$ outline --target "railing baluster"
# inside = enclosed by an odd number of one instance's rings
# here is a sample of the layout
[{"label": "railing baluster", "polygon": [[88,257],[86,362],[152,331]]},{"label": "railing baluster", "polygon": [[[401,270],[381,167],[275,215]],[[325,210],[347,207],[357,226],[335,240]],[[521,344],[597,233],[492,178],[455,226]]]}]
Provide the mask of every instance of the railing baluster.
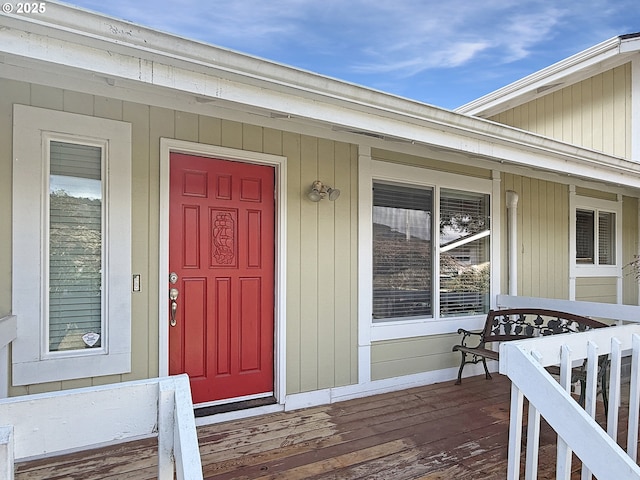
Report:
[{"label": "railing baluster", "polygon": [[525,480],[536,480],[537,476],[539,452],[540,422],[540,414],[533,404],[529,404],[528,409],[527,440],[525,472]]},{"label": "railing baluster", "polygon": [[[539,452],[540,422],[540,415],[535,405],[529,404],[528,409],[527,440],[525,471],[525,480],[537,480],[537,475]],[[541,354],[536,351],[532,351],[531,354],[534,359],[540,363],[541,363]]]},{"label": "railing baluster", "polygon": [[[572,451],[569,447],[565,440],[558,435],[557,442],[557,456],[556,479],[563,480],[570,480],[571,472]],[[570,393],[571,387],[572,360],[571,351],[568,345],[563,344],[561,350],[560,377],[560,384],[564,390]]]},{"label": "railing baluster", "polygon": [[524,397],[522,393],[512,381],[511,392],[510,421],[509,436],[507,480],[518,480],[520,471],[520,462],[522,433],[523,409]]},{"label": "railing baluster", "polygon": [[[587,363],[585,401],[585,410],[590,417],[595,418],[596,410],[597,388],[597,376],[599,363],[598,348],[597,344],[591,341],[588,341],[587,346]],[[581,479],[584,480],[591,480],[593,475],[585,463],[582,464]]]},{"label": "railing baluster", "polygon": [[640,374],[640,334],[632,334],[632,361],[631,366],[630,389],[629,406],[628,423],[627,452],[634,462],[637,461],[638,432],[640,408],[640,383],[637,378]]},{"label": "railing baluster", "polygon": [[613,440],[617,440],[618,424],[618,415],[620,403],[620,389],[621,367],[621,341],[614,337],[611,340],[611,360],[610,371],[608,412],[607,423],[607,432]]}]

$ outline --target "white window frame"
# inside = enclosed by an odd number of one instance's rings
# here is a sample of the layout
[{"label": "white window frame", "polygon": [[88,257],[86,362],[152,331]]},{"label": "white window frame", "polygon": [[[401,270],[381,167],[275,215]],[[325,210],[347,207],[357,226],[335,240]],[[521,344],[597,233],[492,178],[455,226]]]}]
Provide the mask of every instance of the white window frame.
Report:
[{"label": "white window frame", "polygon": [[[18,320],[17,337],[12,346],[12,373],[13,385],[24,385],[126,373],[131,370],[131,124],[124,122],[21,105],[14,105],[13,153],[13,248],[12,309]],[[49,352],[47,343],[48,313],[48,250],[49,146],[51,140],[102,147],[105,160],[103,167],[103,214],[104,263],[102,347],[94,349]]]},{"label": "white window frame", "polygon": [[[490,195],[491,209],[491,246],[490,250],[491,276],[490,299],[495,298],[495,290],[498,280],[495,262],[497,258],[497,235],[495,230],[498,207],[495,189],[499,187],[499,181],[471,177],[417,167],[390,163],[371,159],[361,155],[360,160],[359,205],[359,324],[360,329],[359,340],[361,348],[375,341],[389,340],[440,334],[455,333],[458,328],[479,329],[486,315],[476,315],[456,317],[439,317],[439,298],[434,298],[433,316],[381,322],[372,322],[372,221],[373,201],[372,188],[375,181],[384,181],[421,187],[429,187],[434,189],[434,213],[437,225],[439,213],[439,192],[441,188],[476,192]],[[433,281],[434,292],[439,291],[439,257],[439,247],[435,243],[433,267],[435,273]]]},{"label": "white window frame", "polygon": [[[582,277],[622,277],[622,201],[621,196],[615,201],[601,199],[577,195],[571,195],[570,216],[570,248],[571,278]],[[611,265],[589,264],[579,264],[576,260],[577,253],[576,244],[576,214],[577,210],[589,210],[595,213],[596,221],[595,225],[597,226],[598,216],[599,212],[615,213],[615,264]],[[597,258],[599,254],[597,234],[596,234],[594,248],[594,256]]]}]

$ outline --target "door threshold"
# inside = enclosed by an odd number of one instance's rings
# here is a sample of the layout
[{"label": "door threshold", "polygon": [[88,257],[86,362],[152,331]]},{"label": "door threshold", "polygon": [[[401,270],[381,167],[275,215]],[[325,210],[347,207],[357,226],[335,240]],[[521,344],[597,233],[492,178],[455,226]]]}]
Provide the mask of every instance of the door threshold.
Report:
[{"label": "door threshold", "polygon": [[239,401],[216,405],[201,407],[194,407],[194,414],[196,418],[205,417],[218,414],[232,412],[276,404],[278,400],[273,396],[259,398]]}]

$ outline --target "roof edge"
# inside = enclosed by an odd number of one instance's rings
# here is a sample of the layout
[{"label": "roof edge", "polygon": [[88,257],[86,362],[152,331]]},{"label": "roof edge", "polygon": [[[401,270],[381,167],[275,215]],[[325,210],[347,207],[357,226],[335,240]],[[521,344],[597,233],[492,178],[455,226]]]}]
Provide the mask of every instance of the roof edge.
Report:
[{"label": "roof edge", "polygon": [[[505,105],[511,108],[519,103],[519,99],[532,92],[541,93],[562,86],[560,80],[567,77],[571,74],[584,70],[589,67],[614,57],[622,53],[629,54],[640,51],[640,33],[631,33],[614,37],[575,54],[472,101],[452,110],[458,113],[487,116],[487,112]],[[527,98],[522,102],[531,100]],[[489,115],[497,113],[492,111]]]}]

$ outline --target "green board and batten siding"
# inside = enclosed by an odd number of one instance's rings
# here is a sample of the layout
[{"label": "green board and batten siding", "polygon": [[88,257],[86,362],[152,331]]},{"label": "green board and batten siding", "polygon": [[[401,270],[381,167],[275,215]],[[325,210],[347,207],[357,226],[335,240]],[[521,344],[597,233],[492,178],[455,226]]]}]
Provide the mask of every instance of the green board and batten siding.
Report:
[{"label": "green board and batten siding", "polygon": [[491,117],[494,121],[623,158],[631,159],[631,64],[628,63],[597,75]]},{"label": "green board and batten siding", "polygon": [[[491,120],[605,153],[631,159],[631,64],[627,63],[529,102],[505,111],[492,117]],[[616,303],[616,278],[576,278],[576,300]],[[637,212],[638,202],[636,198],[623,197],[623,265],[628,265],[638,252],[638,219]],[[523,286],[520,295],[549,296],[553,298],[568,298],[566,286],[559,287],[554,281],[536,286],[534,280],[528,288],[523,268],[533,267],[533,272],[544,263],[542,257],[540,263],[527,257],[524,243],[519,266],[519,284]],[[623,304],[638,304],[638,287],[628,266],[623,271]],[[558,212],[549,211],[549,215],[562,216],[568,220],[567,193],[558,194],[558,187],[566,190],[566,186],[558,185],[554,188]],[[604,192],[577,188],[577,194],[615,201],[615,195]],[[522,223],[519,209],[519,235],[527,237],[527,225]],[[522,208],[527,208],[522,196],[526,194],[526,189],[520,190],[515,185],[512,189],[520,194]],[[568,258],[555,259],[568,266]],[[503,180],[503,187],[509,184],[509,174]],[[534,225],[536,216],[525,216]],[[557,254],[568,255],[567,251],[555,250]],[[544,196],[541,190],[538,198],[544,203]],[[522,179],[525,183],[530,181],[532,186],[535,181],[530,179]],[[543,239],[544,233],[533,233]],[[541,243],[540,255],[544,255],[544,249]],[[541,290],[547,290],[551,295],[545,295]],[[555,229],[556,239],[561,232]],[[546,202],[552,208],[554,203]]]},{"label": "green board and batten siding", "polygon": [[[159,362],[158,332],[159,184],[160,137],[166,137],[252,151],[286,156],[288,173],[287,262],[287,392],[294,393],[357,383],[357,298],[349,293],[357,291],[357,148],[352,145],[235,122],[19,82],[2,80],[0,86],[3,93],[0,99],[0,160],[6,175],[0,176],[0,212],[2,218],[11,221],[12,107],[16,103],[125,121],[132,123],[132,217],[132,272],[142,275],[142,292],[132,293],[132,372],[126,375],[91,378],[11,388],[11,396],[152,377],[157,375]],[[306,200],[305,193],[313,181],[319,178],[343,191],[339,201],[314,203]],[[0,272],[6,280],[11,278],[11,229],[0,229]],[[0,313],[9,313],[11,304],[11,286],[8,280],[0,290]]]},{"label": "green board and batten siding", "polygon": [[[226,120],[12,81],[0,81],[0,163],[7,174],[0,176],[0,218],[11,220],[11,112],[14,103],[102,117],[130,122],[132,126],[132,273],[142,274],[142,292],[132,293],[132,372],[126,375],[91,378],[12,388],[9,394],[17,395],[152,377],[157,375],[159,362],[158,331],[159,228],[160,138],[164,137],[285,156],[287,160],[287,260],[286,323],[287,393],[291,394],[358,383],[357,308],[358,148],[354,145]],[[506,190],[516,190],[520,197],[518,212],[518,248],[519,294],[567,299],[569,191],[567,185],[504,173],[501,178],[502,200]],[[450,350],[458,335],[436,335],[424,337],[373,343],[371,351],[371,378],[375,380],[453,367],[460,361]],[[372,156],[377,159],[483,178],[491,178],[491,172],[482,168],[427,159],[373,149]],[[0,314],[9,313],[11,306],[11,230],[0,228],[0,277],[5,279],[0,290]],[[625,259],[631,258],[637,247],[637,200],[624,197]],[[305,193],[316,178],[340,189],[342,193],[338,201],[313,203],[306,199]],[[503,199],[501,211],[502,291],[507,288],[506,209]],[[625,303],[637,301],[637,285],[625,277]]]}]

